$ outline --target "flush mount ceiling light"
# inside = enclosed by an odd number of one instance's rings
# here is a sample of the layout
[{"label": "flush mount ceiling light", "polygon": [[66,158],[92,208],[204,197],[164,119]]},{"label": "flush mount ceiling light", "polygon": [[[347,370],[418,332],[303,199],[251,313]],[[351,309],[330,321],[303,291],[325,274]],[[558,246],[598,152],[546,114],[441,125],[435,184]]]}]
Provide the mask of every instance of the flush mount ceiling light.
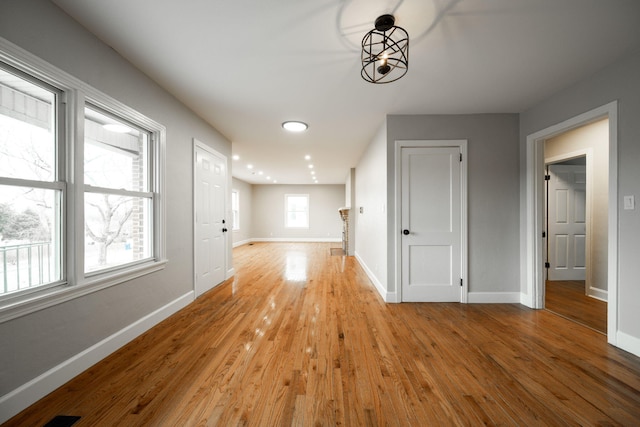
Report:
[{"label": "flush mount ceiling light", "polygon": [[395,26],[395,19],[393,15],[386,14],[377,18],[375,22],[375,29],[367,33],[362,41],[362,65],[361,74],[364,80],[373,83],[389,83],[398,80],[408,72],[408,51],[409,39],[407,31],[400,27]]},{"label": "flush mount ceiling light", "polygon": [[298,121],[287,121],[283,123],[282,122],[282,127],[287,130],[293,132],[301,132],[307,130],[308,126],[306,123]]}]

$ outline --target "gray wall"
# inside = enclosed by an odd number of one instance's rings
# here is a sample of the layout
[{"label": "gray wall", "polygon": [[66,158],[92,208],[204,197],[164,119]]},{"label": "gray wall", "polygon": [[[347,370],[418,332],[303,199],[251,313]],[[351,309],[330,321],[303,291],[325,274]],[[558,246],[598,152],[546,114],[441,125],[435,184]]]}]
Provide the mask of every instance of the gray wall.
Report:
[{"label": "gray wall", "polygon": [[253,236],[253,202],[253,185],[239,179],[233,178],[232,183],[232,189],[239,191],[239,207],[240,229],[232,232],[233,245],[236,246],[249,242]]},{"label": "gray wall", "polygon": [[[469,292],[520,292],[519,281],[519,219],[518,114],[480,114],[476,115],[437,115],[387,116],[387,182],[388,206],[395,206],[395,140],[445,140],[468,139],[468,267]],[[390,245],[395,241],[394,210],[388,208],[388,241]],[[390,267],[388,279],[389,291],[396,291],[394,272]],[[395,266],[395,253],[389,248],[388,265]]]},{"label": "gray wall", "polygon": [[355,255],[355,232],[356,228],[355,223],[355,218],[358,210],[356,206],[356,168],[351,168],[347,176],[345,187],[345,207],[349,207],[348,228],[348,232],[347,241],[348,239],[347,255],[351,256]]},{"label": "gray wall", "polygon": [[[252,206],[253,218],[253,238],[258,240],[281,239],[303,240],[307,239],[316,240],[322,240],[341,241],[342,235],[342,223],[338,209],[344,206],[345,196],[345,185],[254,185]],[[285,228],[284,223],[285,194],[309,194],[309,229],[291,229]]]},{"label": "gray wall", "polygon": [[230,158],[231,144],[217,132],[121,57],[47,0],[3,0],[0,4],[0,36],[30,52],[156,121],[165,125],[167,130],[166,163],[166,234],[168,264],[164,270],[84,296],[44,310],[0,324],[0,397],[154,311],[193,290],[192,165],[192,137],[204,142]]},{"label": "gray wall", "polygon": [[521,176],[520,185],[524,200],[526,184],[526,136],[534,133],[616,100],[618,101],[618,220],[619,224],[618,247],[619,262],[618,271],[618,334],[627,342],[632,342],[636,350],[640,351],[640,265],[638,261],[640,254],[639,244],[640,238],[640,211],[638,207],[634,210],[622,210],[622,195],[634,195],[637,201],[640,196],[640,119],[640,51],[635,51],[626,57],[579,83],[558,93],[522,114],[520,118],[520,160]]},{"label": "gray wall", "polygon": [[387,187],[386,144],[387,126],[385,121],[357,164],[355,180],[355,206],[352,206],[353,218],[355,222],[355,254],[386,301],[388,292],[387,277]]}]

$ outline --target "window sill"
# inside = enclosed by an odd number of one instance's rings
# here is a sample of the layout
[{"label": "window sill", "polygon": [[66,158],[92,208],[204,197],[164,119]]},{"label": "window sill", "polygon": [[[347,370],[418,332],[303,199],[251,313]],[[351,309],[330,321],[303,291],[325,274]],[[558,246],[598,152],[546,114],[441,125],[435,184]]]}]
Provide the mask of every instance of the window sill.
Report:
[{"label": "window sill", "polygon": [[158,260],[160,261],[151,262],[91,278],[80,285],[62,285],[46,289],[41,292],[36,292],[32,294],[5,300],[0,302],[0,323],[21,317],[101,290],[160,270],[164,269],[168,261],[166,260]]}]

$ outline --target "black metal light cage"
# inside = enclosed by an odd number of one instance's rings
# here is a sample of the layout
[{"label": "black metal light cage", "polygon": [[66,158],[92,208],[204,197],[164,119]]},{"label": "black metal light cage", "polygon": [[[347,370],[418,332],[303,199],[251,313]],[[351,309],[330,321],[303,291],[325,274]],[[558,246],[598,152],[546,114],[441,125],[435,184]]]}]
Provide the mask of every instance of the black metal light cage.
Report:
[{"label": "black metal light cage", "polygon": [[367,33],[362,40],[362,67],[361,74],[363,79],[372,83],[389,83],[398,80],[408,72],[408,53],[409,39],[407,31],[400,27],[394,26],[395,18],[391,15],[383,15],[376,20],[375,29]]}]

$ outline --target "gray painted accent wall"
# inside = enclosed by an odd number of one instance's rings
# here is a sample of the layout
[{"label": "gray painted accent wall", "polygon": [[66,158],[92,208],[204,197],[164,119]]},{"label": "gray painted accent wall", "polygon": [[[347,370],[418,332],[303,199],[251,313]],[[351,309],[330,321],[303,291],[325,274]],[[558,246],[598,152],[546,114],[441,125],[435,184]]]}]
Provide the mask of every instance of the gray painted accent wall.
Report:
[{"label": "gray painted accent wall", "polygon": [[[395,140],[445,140],[466,139],[468,143],[468,276],[469,292],[519,292],[519,221],[518,114],[474,114],[470,115],[389,115],[387,121],[387,206],[395,206]],[[395,266],[395,253],[392,247],[396,237],[394,210],[388,208],[387,219],[388,228],[387,237],[389,243],[388,266]],[[390,267],[388,274],[389,291],[396,291],[394,269]]]}]

